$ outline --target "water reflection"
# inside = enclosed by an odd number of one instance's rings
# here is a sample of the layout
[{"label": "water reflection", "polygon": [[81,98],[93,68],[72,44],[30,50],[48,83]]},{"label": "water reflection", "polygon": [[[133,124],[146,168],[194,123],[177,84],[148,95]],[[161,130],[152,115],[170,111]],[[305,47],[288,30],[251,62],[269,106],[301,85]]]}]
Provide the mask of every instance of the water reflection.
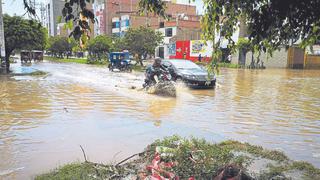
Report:
[{"label": "water reflection", "polygon": [[173,110],[176,106],[176,100],[175,98],[161,99],[157,98],[159,99],[155,99],[148,102],[148,107],[147,111],[151,114],[151,118],[154,123],[155,126],[160,126],[161,124],[161,119],[164,118],[164,119],[171,114]]},{"label": "water reflection", "polygon": [[[0,80],[0,153],[0,157],[1,161],[0,166],[0,170],[4,175],[15,173],[11,170],[17,167],[20,171],[19,164],[19,160],[18,155],[21,151],[17,147],[17,143],[23,146],[32,144],[33,140],[26,137],[20,136],[19,132],[27,131],[31,129],[36,128],[41,124],[45,122],[41,121],[50,116],[51,110],[48,105],[51,101],[50,97],[48,97],[47,90],[41,87],[41,85],[35,82],[17,82],[7,78]],[[15,178],[14,174],[11,178]]]}]

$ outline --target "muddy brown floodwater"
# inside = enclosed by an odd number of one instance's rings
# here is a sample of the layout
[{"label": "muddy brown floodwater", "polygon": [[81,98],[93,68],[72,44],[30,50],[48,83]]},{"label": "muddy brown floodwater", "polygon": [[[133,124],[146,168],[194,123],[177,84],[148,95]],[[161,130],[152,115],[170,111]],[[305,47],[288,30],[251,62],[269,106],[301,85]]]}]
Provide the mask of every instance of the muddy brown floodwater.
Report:
[{"label": "muddy brown floodwater", "polygon": [[213,142],[231,139],[247,142],[272,149],[283,150],[291,159],[308,161],[320,168],[320,71],[312,70],[289,70],[281,69],[253,70],[222,69],[218,78],[218,87],[213,90],[190,90],[179,86],[177,98],[163,98],[146,94],[140,91],[129,89],[130,86],[141,86],[143,79],[143,73],[124,74],[120,73],[111,73],[105,68],[75,64],[62,64],[45,62],[33,65],[34,68],[49,72],[50,76],[40,77],[19,76],[10,78],[1,77],[0,82],[0,179],[31,179],[37,174],[45,172],[51,169],[69,162],[84,161],[79,145],[83,146],[90,160],[97,162],[116,162],[134,153],[142,151],[146,145],[156,139],[175,134],[188,137],[193,136],[206,139]]}]

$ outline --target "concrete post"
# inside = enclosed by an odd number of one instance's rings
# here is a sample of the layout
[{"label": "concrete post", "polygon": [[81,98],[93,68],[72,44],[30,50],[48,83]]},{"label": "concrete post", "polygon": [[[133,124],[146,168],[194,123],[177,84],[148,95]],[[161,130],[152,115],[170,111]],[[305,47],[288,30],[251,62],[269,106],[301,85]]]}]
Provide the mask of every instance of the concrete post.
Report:
[{"label": "concrete post", "polygon": [[0,69],[3,69],[5,73],[7,68],[6,66],[5,59],[5,47],[4,30],[3,20],[2,7],[2,0],[0,0],[0,49],[1,65]]}]

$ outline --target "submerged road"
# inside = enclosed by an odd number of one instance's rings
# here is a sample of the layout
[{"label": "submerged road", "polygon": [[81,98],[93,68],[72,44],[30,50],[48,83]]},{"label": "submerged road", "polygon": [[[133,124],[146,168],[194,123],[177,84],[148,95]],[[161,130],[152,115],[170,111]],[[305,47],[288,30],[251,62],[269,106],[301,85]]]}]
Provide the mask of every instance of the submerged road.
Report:
[{"label": "submerged road", "polygon": [[184,87],[178,87],[178,98],[162,98],[129,88],[133,86],[140,88],[143,81],[143,73],[110,73],[107,68],[77,64],[44,62],[31,66],[33,68],[49,72],[49,76],[39,77],[20,76],[14,77],[0,77],[0,178],[15,179],[27,179],[63,164],[76,161],[84,161],[79,145],[83,146],[89,159],[96,162],[115,162],[134,153],[142,151],[146,145],[159,138],[176,134],[187,137],[192,136],[206,139],[213,142],[231,139],[247,142],[268,148],[284,151],[291,159],[308,161],[320,168],[320,71],[313,70],[296,70],[274,69],[259,70],[223,69],[217,79],[218,85],[216,89],[206,90],[190,90]]}]

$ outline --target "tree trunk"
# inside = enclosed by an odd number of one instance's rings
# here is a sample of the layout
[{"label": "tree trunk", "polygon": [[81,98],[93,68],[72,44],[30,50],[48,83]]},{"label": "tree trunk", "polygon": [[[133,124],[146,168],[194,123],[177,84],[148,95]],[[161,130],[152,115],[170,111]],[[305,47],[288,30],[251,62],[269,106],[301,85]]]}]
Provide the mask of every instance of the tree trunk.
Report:
[{"label": "tree trunk", "polygon": [[239,52],[239,60],[238,64],[242,66],[245,66],[246,62],[246,53],[247,53],[245,49],[240,49]]},{"label": "tree trunk", "polygon": [[139,62],[142,67],[143,67],[143,64],[142,55],[139,55]]},{"label": "tree trunk", "polygon": [[141,66],[145,66],[143,65],[142,56],[143,55],[138,55],[138,59],[137,59],[135,64],[136,66],[139,62]]},{"label": "tree trunk", "polygon": [[6,53],[5,58],[5,72],[7,75],[10,71],[10,54],[12,53]]}]

